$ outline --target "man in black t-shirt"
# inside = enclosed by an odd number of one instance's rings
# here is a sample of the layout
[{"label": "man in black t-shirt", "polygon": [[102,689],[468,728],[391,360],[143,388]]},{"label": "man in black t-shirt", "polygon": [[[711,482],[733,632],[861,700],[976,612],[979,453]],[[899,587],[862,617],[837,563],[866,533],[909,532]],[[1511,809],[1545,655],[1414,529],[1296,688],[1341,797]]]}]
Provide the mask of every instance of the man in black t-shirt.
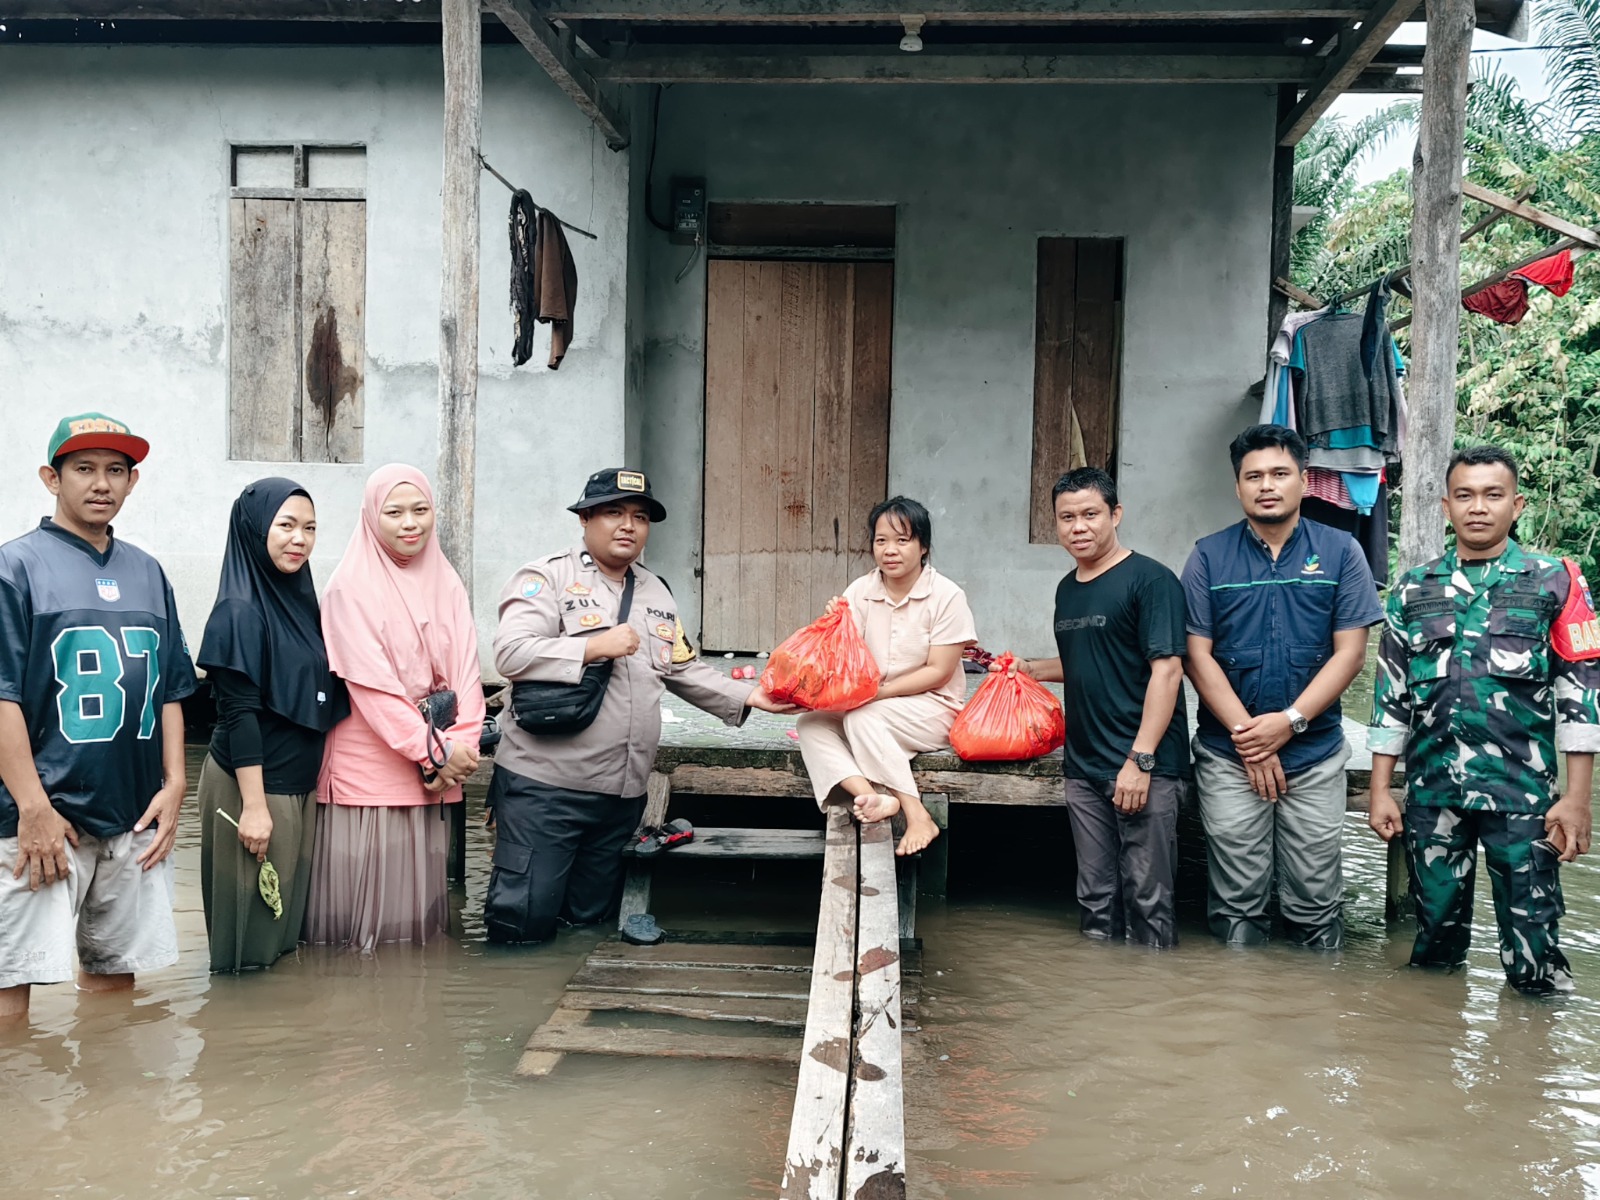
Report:
[{"label": "man in black t-shirt", "polygon": [[1064,763],[1067,802],[1077,854],[1077,889],[1083,934],[1100,939],[1128,939],[1159,948],[1175,946],[1174,897],[1177,809],[1189,763],[1182,679],[1186,641],[1184,592],[1176,575],[1161,563],[1122,547],[1116,534],[1122,515],[1114,481],[1102,469],[1085,467],[1064,474],[1051,492],[1059,541],[1077,563],[1057,587],[1054,629],[1059,658],[1021,662],[1017,667],[1038,680],[1062,682],[1066,724]]}]

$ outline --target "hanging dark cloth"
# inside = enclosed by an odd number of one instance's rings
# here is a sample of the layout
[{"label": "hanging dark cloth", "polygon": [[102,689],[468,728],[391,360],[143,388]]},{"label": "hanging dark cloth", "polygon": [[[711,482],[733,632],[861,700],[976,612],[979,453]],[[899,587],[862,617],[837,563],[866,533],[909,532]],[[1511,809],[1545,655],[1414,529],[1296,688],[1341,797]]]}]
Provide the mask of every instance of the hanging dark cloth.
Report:
[{"label": "hanging dark cloth", "polygon": [[514,329],[513,362],[515,366],[522,366],[532,357],[534,326],[538,315],[537,308],[534,253],[535,249],[537,210],[529,193],[517,188],[512,195],[509,220],[510,232],[510,300]]},{"label": "hanging dark cloth", "polygon": [[1385,316],[1391,293],[1391,288],[1388,276],[1384,275],[1375,282],[1369,293],[1364,315],[1361,338],[1361,353],[1363,369],[1368,380],[1376,380],[1383,368],[1378,357],[1380,351],[1391,354],[1389,347],[1390,337]]},{"label": "hanging dark cloth", "polygon": [[571,343],[578,282],[576,266],[559,219],[547,211],[539,210],[537,216],[534,261],[535,296],[538,321],[552,325],[549,369],[558,369]]},{"label": "hanging dark cloth", "polygon": [[1303,517],[1349,533],[1357,542],[1367,562],[1375,583],[1379,588],[1387,586],[1389,579],[1389,486],[1384,482],[1379,484],[1377,501],[1369,515],[1363,515],[1353,509],[1346,509],[1315,496],[1308,495],[1303,498],[1301,512]]},{"label": "hanging dark cloth", "polygon": [[549,369],[558,369],[571,343],[578,281],[576,266],[559,219],[535,205],[529,193],[517,188],[513,193],[510,212],[510,290],[514,329],[513,364],[520,367],[532,358],[535,321],[552,325]]},{"label": "hanging dark cloth", "polygon": [[209,670],[228,670],[247,677],[259,690],[266,709],[304,728],[324,732],[349,712],[343,687],[330,672],[321,627],[319,605],[308,563],[292,574],[280,572],[267,553],[267,535],[282,505],[293,495],[310,495],[292,480],[273,477],[250,484],[233,504],[217,599],[204,631],[197,663]]}]

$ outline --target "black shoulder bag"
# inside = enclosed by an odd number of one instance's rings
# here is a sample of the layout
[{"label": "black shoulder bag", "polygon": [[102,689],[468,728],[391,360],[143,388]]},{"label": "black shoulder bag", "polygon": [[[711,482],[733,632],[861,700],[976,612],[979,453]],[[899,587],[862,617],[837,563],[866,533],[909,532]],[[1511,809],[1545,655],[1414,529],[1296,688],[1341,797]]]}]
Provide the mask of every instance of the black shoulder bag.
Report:
[{"label": "black shoulder bag", "polygon": [[[600,710],[614,667],[614,659],[587,664],[577,684],[536,681],[515,682],[512,686],[512,711],[517,725],[530,734],[558,736],[576,734],[590,726]],[[630,567],[625,579],[620,605],[617,626],[628,623],[634,586],[634,573]]]}]

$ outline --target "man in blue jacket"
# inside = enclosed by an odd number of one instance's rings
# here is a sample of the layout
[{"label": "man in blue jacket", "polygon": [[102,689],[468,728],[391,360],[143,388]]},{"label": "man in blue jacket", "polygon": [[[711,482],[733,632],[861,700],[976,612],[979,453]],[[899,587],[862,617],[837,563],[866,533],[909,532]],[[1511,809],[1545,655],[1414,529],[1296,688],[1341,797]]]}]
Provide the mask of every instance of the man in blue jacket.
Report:
[{"label": "man in blue jacket", "polygon": [[1231,944],[1261,944],[1271,934],[1267,910],[1276,876],[1280,915],[1291,941],[1314,948],[1336,951],[1342,944],[1340,841],[1347,795],[1344,767],[1351,751],[1342,732],[1340,697],[1364,665],[1369,627],[1384,619],[1365,556],[1348,534],[1300,517],[1307,448],[1298,433],[1279,425],[1257,425],[1242,432],[1229,448],[1245,520],[1198,541],[1182,574],[1187,603],[1188,671],[1202,701],[1194,748],[1196,781],[1208,843],[1208,919],[1214,935]]}]

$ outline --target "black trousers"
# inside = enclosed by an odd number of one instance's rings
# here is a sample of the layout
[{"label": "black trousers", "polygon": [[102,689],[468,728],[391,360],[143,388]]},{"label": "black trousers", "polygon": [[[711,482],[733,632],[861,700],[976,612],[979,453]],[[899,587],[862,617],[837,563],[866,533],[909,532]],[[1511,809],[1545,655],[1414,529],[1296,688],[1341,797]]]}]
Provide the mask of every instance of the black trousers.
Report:
[{"label": "black trousers", "polygon": [[622,853],[643,814],[645,796],[623,797],[560,788],[540,783],[496,765],[487,799],[495,814],[497,837],[484,913],[488,939],[500,942],[542,941],[553,936],[558,920],[573,924],[594,924],[616,914],[624,875]]}]

